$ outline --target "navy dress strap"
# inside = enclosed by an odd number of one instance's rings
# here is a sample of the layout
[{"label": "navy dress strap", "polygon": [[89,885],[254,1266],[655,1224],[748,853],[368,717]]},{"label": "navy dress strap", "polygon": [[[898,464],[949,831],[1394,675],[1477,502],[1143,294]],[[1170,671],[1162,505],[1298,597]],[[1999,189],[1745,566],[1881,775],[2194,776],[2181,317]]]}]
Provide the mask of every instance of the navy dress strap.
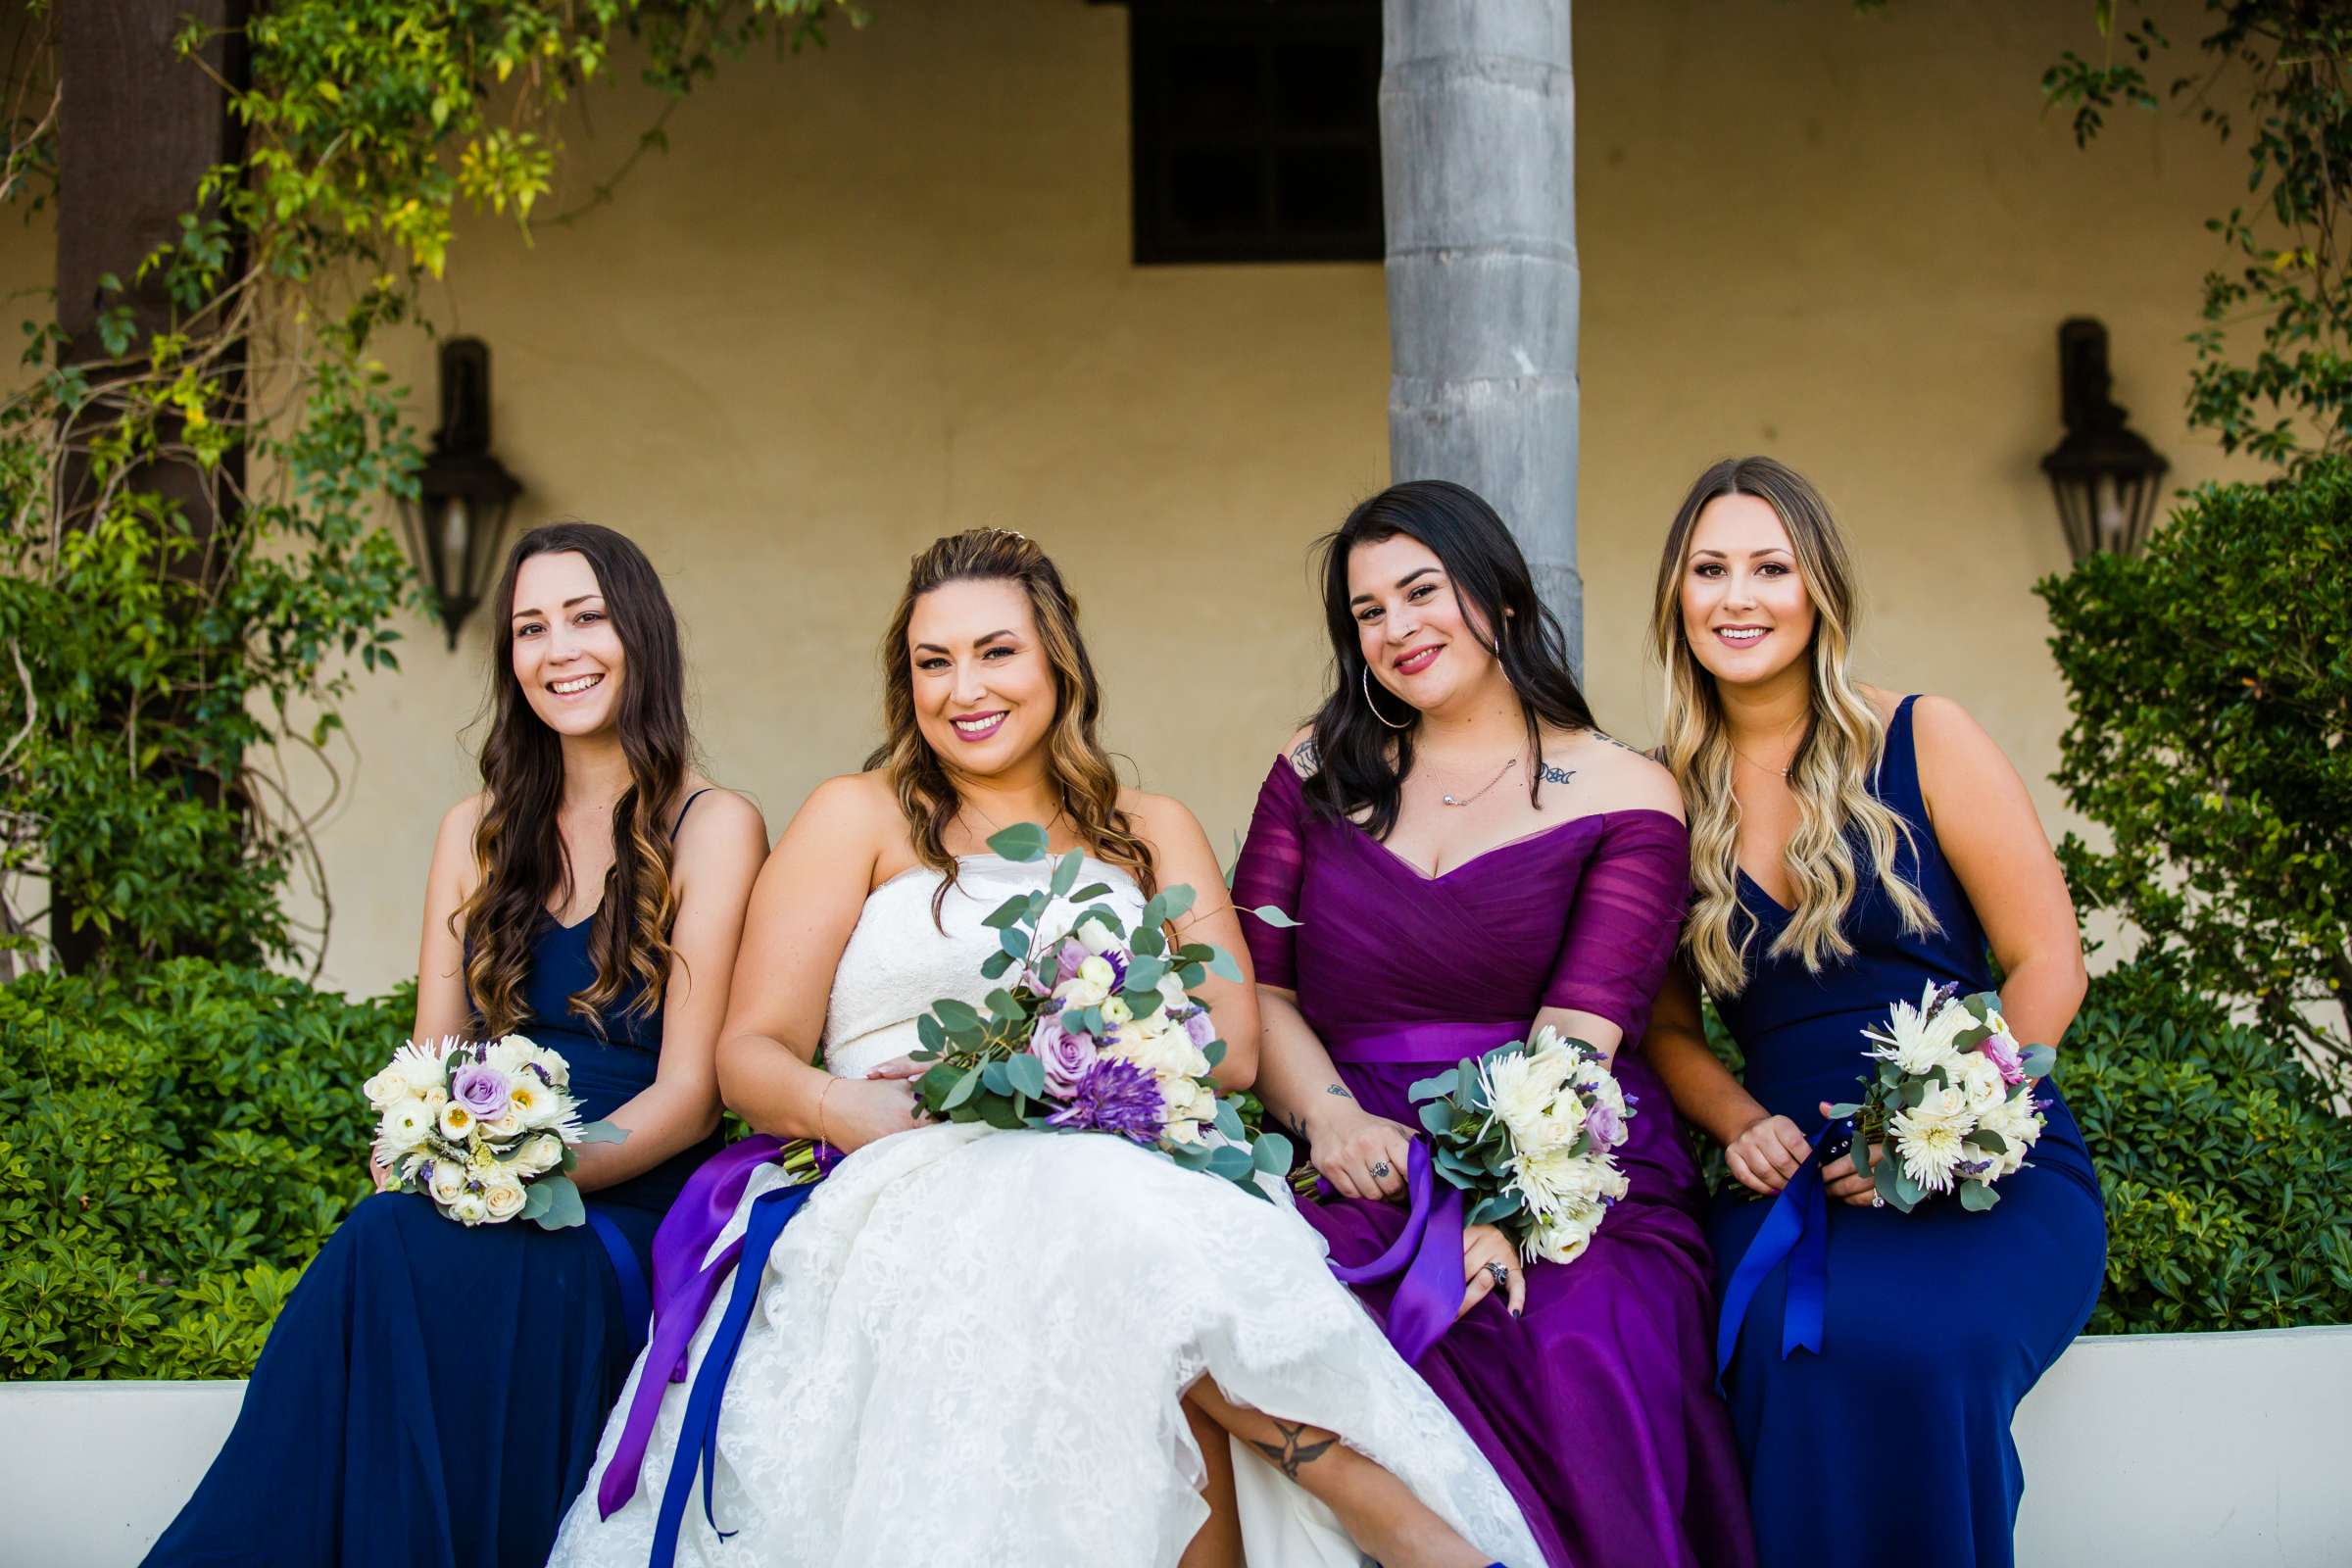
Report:
[{"label": "navy dress strap", "polygon": [[690,795],[682,805],[671,829],[670,836],[674,839],[682,826],[686,814],[694,803],[704,795],[711,792],[714,786],[707,786]]},{"label": "navy dress strap", "polygon": [[1918,767],[1913,712],[1919,694],[1903,696],[1887,724],[1872,782],[1874,794],[1921,826],[1928,825],[1923,787]]}]

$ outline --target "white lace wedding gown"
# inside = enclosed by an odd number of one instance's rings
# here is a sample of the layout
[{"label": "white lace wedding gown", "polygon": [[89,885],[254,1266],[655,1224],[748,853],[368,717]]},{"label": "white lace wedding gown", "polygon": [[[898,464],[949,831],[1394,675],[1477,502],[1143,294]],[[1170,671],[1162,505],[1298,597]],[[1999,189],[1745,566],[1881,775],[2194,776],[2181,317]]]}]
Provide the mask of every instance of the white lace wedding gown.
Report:
[{"label": "white lace wedding gown", "polygon": [[[1270,1203],[1108,1136],[1045,1134],[956,1123],[893,1135],[844,1159],[782,1233],[723,1399],[715,1486],[716,1540],[696,1497],[678,1541],[679,1560],[721,1568],[1037,1568],[1175,1563],[1205,1516],[1202,1461],[1179,1405],[1182,1391],[1205,1371],[1234,1402],[1330,1430],[1385,1466],[1490,1557],[1533,1568],[1540,1556],[1506,1489],[1451,1416],[1326,1267],[1321,1241],[1282,1199]],[[963,860],[939,932],[930,913],[938,873],[914,868],[871,893],[837,968],[823,1042],[830,1071],[854,1077],[915,1047],[914,1019],[942,995],[978,1001],[989,987],[978,971],[998,936],[978,920],[1010,894],[1042,885],[1043,867],[977,856]],[[642,1355],[604,1437],[595,1471],[565,1519],[551,1562],[588,1568],[645,1564],[691,1381],[669,1386],[632,1500],[601,1521],[595,1494],[645,1364]],[[1364,1561],[1328,1510],[1244,1445],[1233,1445],[1247,1549],[1251,1568],[1356,1568]],[[1126,918],[1143,901],[1123,871],[1093,863]],[[761,1167],[719,1245],[741,1234],[752,1199],[781,1178]],[[697,1369],[720,1313],[714,1303],[693,1345]]]}]

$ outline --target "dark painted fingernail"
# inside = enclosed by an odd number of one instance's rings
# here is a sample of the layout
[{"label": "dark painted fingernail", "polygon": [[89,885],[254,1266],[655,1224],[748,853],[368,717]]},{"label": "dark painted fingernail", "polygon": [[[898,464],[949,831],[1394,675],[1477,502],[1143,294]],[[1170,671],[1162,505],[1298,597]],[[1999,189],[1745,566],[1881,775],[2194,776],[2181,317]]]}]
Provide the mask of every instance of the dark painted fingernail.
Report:
[{"label": "dark painted fingernail", "polygon": [[1515,1319],[1520,1319],[1524,1316],[1522,1309],[1517,1307],[1513,1307],[1509,1309],[1511,1316]]}]

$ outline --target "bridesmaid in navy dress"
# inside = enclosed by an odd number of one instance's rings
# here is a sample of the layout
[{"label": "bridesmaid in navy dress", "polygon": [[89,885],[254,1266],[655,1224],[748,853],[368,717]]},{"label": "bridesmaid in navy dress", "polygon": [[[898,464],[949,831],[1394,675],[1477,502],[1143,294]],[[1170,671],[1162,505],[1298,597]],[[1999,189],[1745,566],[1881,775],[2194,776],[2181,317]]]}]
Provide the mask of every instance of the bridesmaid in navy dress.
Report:
[{"label": "bridesmaid in navy dress", "polygon": [[[1697,1171],[1644,1050],[1643,1024],[1676,942],[1688,888],[1686,835],[1671,775],[1596,730],[1516,543],[1484,500],[1448,482],[1396,485],[1359,507],[1328,544],[1324,601],[1339,681],[1310,729],[1292,739],[1266,778],[1233,882],[1237,906],[1277,906],[1301,923],[1245,922],[1261,994],[1260,1097],[1301,1139],[1337,1196],[1303,1210],[1364,1299],[1502,1476],[1550,1564],[1736,1567],[1751,1558],[1737,1454],[1709,1357],[1714,1305]],[[1635,1108],[1618,1161],[1631,1184],[1580,1256],[1526,1264],[1497,1229],[1430,1219],[1419,1245],[1431,1266],[1396,1279],[1365,1275],[1408,1228],[1407,1178],[1416,1154],[1411,1084],[1545,1024],[1602,1049]]]},{"label": "bridesmaid in navy dress", "polygon": [[[2054,1079],[2043,1081],[2047,1130],[1986,1213],[1934,1198],[1907,1215],[1881,1205],[1827,1123],[1830,1103],[1855,1099],[1867,1048],[1860,1032],[1932,983],[1985,992],[1999,963],[2001,1007],[2018,1040],[2057,1045],[2085,988],[2078,930],[2064,882],[2021,779],[1989,738],[1949,700],[1891,696],[1849,680],[1855,599],[1845,549],[1822,499],[1799,475],[1765,458],[1713,466],[1682,505],[1660,567],[1654,635],[1669,677],[1664,751],[1681,781],[1692,831],[1693,899],[1680,973],[1658,1002],[1650,1052],[1684,1114],[1723,1143],[1738,1189],[1722,1195],[1709,1222],[1726,1301],[1718,1343],[1765,1564],[2007,1565],[2023,1478],[2009,1427],[2017,1403],[2088,1319],[2103,1276],[2105,1237],[2097,1176]],[[1691,973],[1709,990],[1746,1060],[1741,1084],[1706,1051]]]},{"label": "bridesmaid in navy dress", "polygon": [[146,1559],[150,1565],[277,1564],[290,1568],[488,1568],[543,1562],[566,1505],[581,1485],[644,1329],[647,1258],[658,1222],[689,1173],[716,1148],[715,1040],[750,890],[766,847],[758,809],[692,772],[676,623],[659,578],[633,543],[610,530],[574,521],[534,529],[514,546],[494,602],[502,632],[481,791],[443,819],[429,873],[415,1037],[527,1035],[565,1056],[583,1112],[626,1129],[624,1142],[583,1146],[574,1177],[588,1198],[589,1225],[553,1232],[519,1221],[468,1229],[439,1216],[424,1197],[384,1192],[364,1200],[309,1267],[272,1329],[229,1438],[197,1492]]}]

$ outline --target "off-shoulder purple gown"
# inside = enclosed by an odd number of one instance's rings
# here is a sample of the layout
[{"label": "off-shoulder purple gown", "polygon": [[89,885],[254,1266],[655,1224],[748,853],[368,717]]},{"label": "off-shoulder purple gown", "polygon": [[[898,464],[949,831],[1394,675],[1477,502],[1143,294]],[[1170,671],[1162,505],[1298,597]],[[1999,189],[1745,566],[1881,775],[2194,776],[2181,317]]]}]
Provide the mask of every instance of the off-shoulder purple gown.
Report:
[{"label": "off-shoulder purple gown", "polygon": [[[1665,1091],[1638,1046],[1675,942],[1689,885],[1686,831],[1671,815],[1651,810],[1593,813],[1506,844],[1432,878],[1348,822],[1316,819],[1288,759],[1278,759],[1262,788],[1233,885],[1239,907],[1275,904],[1301,923],[1295,930],[1245,919],[1258,981],[1293,991],[1355,1099],[1369,1111],[1417,1126],[1408,1086],[1435,1070],[1423,1041],[1442,1040],[1445,1063],[1521,1036],[1544,1005],[1592,1011],[1624,1028],[1615,1072],[1638,1106],[1619,1157],[1631,1186],[1578,1260],[1529,1269],[1525,1318],[1513,1320],[1495,1292],[1449,1330],[1416,1364],[1504,1478],[1552,1565],[1744,1565],[1753,1561],[1744,1487],[1727,1411],[1714,1389],[1712,1270],[1699,1183]],[[1370,1260],[1404,1227],[1401,1206],[1335,1198],[1305,1210],[1343,1264]],[[1385,1313],[1393,1284],[1362,1288],[1367,1306]]]}]

